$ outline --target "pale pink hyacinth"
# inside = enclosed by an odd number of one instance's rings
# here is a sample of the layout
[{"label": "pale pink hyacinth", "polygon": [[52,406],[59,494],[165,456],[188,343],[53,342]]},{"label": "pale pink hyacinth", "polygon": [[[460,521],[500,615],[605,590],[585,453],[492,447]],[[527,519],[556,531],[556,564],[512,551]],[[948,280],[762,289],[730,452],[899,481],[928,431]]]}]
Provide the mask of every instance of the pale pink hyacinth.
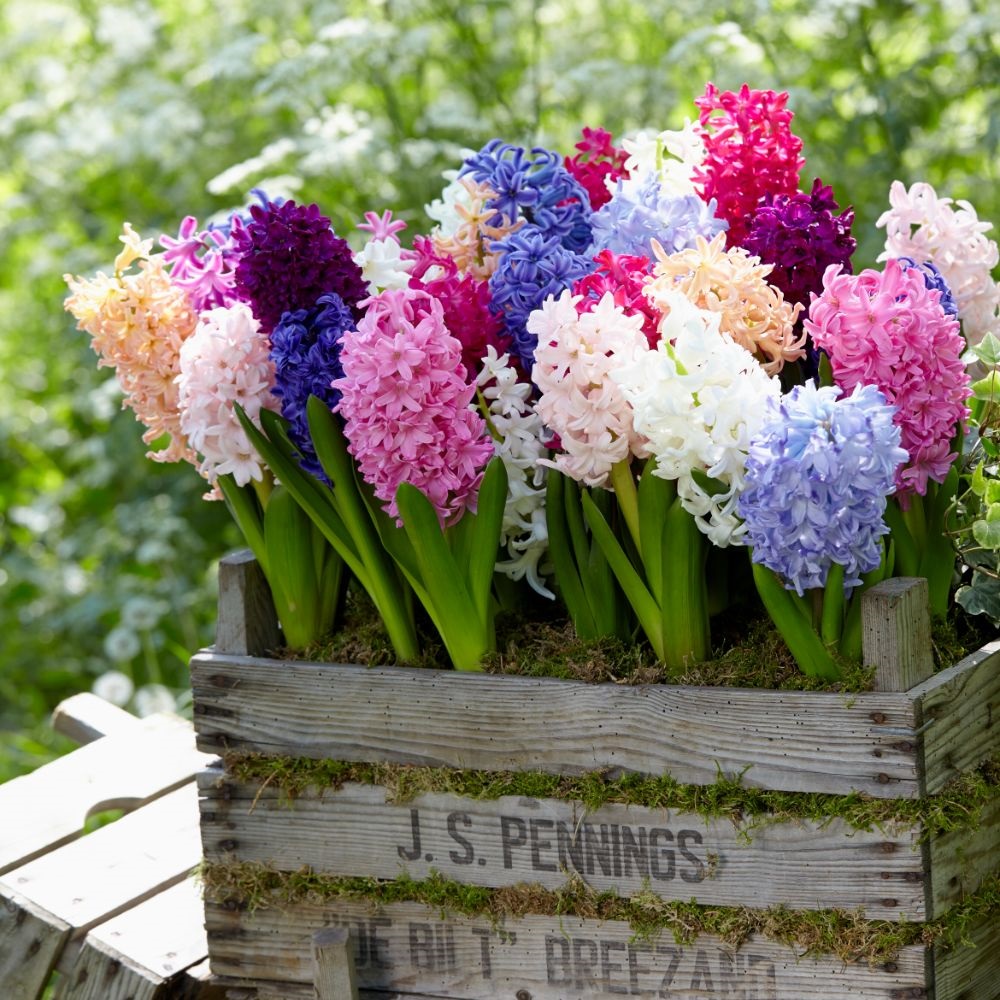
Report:
[{"label": "pale pink hyacinth", "polygon": [[202,456],[197,469],[213,486],[221,475],[231,474],[239,487],[264,479],[265,468],[237,418],[234,404],[239,404],[253,423],[259,426],[260,410],[280,411],[280,400],[270,392],[274,384],[274,365],[269,356],[269,341],[260,333],[259,324],[246,303],[235,303],[227,307],[217,307],[203,313],[194,334],[184,342],[180,352],[180,372],[177,378],[181,427],[193,448]]},{"label": "pale pink hyacinth", "polygon": [[634,429],[632,409],[611,374],[616,368],[648,353],[648,343],[642,330],[643,316],[627,314],[615,304],[612,293],[606,293],[592,311],[578,314],[576,305],[580,298],[566,289],[557,300],[551,297],[529,315],[526,328],[538,338],[532,377],[541,394],[535,409],[547,427],[559,435],[562,450],[547,464],[570,477],[591,486],[605,486],[613,466],[633,456],[647,457],[646,440]]},{"label": "pale pink hyacinth", "polygon": [[901,445],[911,457],[896,473],[897,490],[904,502],[908,493],[926,494],[928,479],[943,482],[956,456],[949,448],[958,426],[967,419],[970,378],[961,360],[964,344],[957,321],[942,309],[939,290],[929,289],[917,268],[905,269],[896,259],[889,259],[883,273],[869,268],[856,275],[841,274],[841,265],[829,265],[824,274],[822,295],[813,294],[808,316],[804,324],[815,345],[829,355],[836,383],[849,392],[858,384],[874,385],[896,409],[893,421],[901,430]]},{"label": "pale pink hyacinth", "polygon": [[116,259],[112,277],[100,272],[92,279],[64,275],[71,292],[64,306],[78,321],[78,328],[91,335],[93,348],[99,356],[99,367],[113,367],[124,394],[123,407],[132,408],[137,418],[147,429],[142,439],[147,445],[166,434],[171,438],[165,447],[146,455],[157,462],[196,461],[180,424],[176,378],[179,373],[179,353],[182,345],[194,331],[198,318],[183,290],[170,280],[162,254],[151,254],[152,240],[144,240],[125,222],[120,240],[125,246]]},{"label": "pale pink hyacinth", "polygon": [[671,293],[681,291],[697,308],[720,314],[720,330],[760,359],[768,375],[778,373],[785,363],[805,357],[805,334],[796,332],[795,325],[803,306],[787,302],[780,291],[766,281],[773,268],[737,245],[726,249],[727,233],[720,233],[710,242],[698,235],[695,247],[667,254],[655,239],[652,244],[656,259],[652,278],[644,292],[655,307],[667,315]]},{"label": "pale pink hyacinth", "polygon": [[460,342],[448,332],[441,303],[423,290],[391,288],[368,300],[357,330],[344,333],[340,357],[345,375],[332,384],[344,394],[335,409],[345,419],[345,435],[363,478],[372,485],[389,516],[399,518],[395,495],[400,484],[406,481],[421,490],[435,507],[442,525],[454,524],[466,510],[475,510],[479,487],[485,467],[494,451],[484,420],[472,405],[476,387],[467,383]]},{"label": "pale pink hyacinth", "polygon": [[[747,456],[751,440],[764,421],[768,400],[777,400],[781,391],[779,379],[769,376],[754,356],[720,329],[720,314],[696,308],[681,292],[666,295],[668,312],[657,347],[610,372],[633,410],[635,430],[647,437],[649,450],[656,457],[655,476],[676,482],[682,506],[694,517],[698,527],[717,546],[724,547],[739,541],[745,529],[735,509],[745,485]],[[694,478],[698,471],[721,485],[717,492],[710,492]]]},{"label": "pale pink hyacinth", "polygon": [[930,261],[942,273],[955,299],[966,340],[976,345],[988,331],[1000,336],[1000,284],[994,282],[991,273],[1000,258],[997,243],[984,235],[993,225],[980,219],[970,202],[938,197],[934,188],[926,182],[915,183],[908,189],[897,179],[891,185],[889,195],[891,208],[880,216],[875,225],[886,228],[885,251],[879,256],[879,262],[904,255],[919,262]]}]

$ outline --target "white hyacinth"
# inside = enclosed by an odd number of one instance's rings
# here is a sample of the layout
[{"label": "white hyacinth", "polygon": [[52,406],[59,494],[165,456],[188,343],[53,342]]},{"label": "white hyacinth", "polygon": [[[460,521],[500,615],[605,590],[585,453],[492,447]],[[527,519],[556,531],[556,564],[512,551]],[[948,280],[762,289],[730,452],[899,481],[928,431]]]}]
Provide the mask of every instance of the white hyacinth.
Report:
[{"label": "white hyacinth", "polygon": [[530,586],[541,595],[553,600],[554,594],[543,584],[541,564],[549,547],[545,511],[545,489],[546,469],[538,463],[546,456],[547,449],[541,438],[545,428],[528,399],[532,386],[518,380],[516,371],[509,363],[509,354],[498,356],[495,347],[489,345],[476,383],[489,406],[489,420],[501,440],[494,442],[495,453],[501,457],[508,475],[508,494],[503,518],[501,544],[505,546],[510,558],[497,563],[495,568],[513,580],[527,579]]},{"label": "white hyacinth", "polygon": [[[698,527],[719,547],[737,542],[744,529],[734,510],[745,481],[745,464],[750,440],[762,422],[766,400],[780,397],[780,381],[768,376],[752,354],[719,330],[720,315],[699,309],[680,293],[666,293],[668,310],[658,347],[609,373],[632,407],[635,431],[647,439],[649,451],[656,457],[655,475],[676,482],[683,508],[695,517]],[[726,485],[723,492],[711,494],[694,479],[694,469]]]},{"label": "white hyacinth", "polygon": [[402,248],[398,240],[390,238],[369,240],[361,251],[353,255],[353,262],[361,269],[363,278],[368,282],[370,293],[374,295],[383,290],[409,287],[410,273],[416,262],[412,259],[406,259],[401,256]]},{"label": "white hyacinth", "polygon": [[662,194],[678,196],[699,195],[694,182],[694,170],[704,161],[705,151],[700,125],[688,120],[681,131],[666,130],[656,134],[641,132],[632,139],[622,139],[622,147],[630,154],[625,165],[628,176],[622,183],[625,194],[634,200],[637,193],[650,174],[656,174],[660,182]]}]

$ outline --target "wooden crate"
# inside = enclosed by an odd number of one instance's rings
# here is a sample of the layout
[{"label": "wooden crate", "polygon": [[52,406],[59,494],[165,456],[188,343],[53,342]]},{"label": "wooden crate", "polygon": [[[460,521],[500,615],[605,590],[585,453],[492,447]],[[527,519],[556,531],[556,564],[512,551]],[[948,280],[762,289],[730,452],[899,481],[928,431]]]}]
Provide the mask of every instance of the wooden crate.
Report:
[{"label": "wooden crate", "polygon": [[[656,685],[642,687],[273,660],[263,655],[277,637],[272,612],[254,563],[244,558],[226,562],[221,573],[219,642],[191,661],[199,749],[495,771],[669,774],[681,782],[707,786],[724,774],[763,789],[907,799],[938,794],[952,780],[1000,751],[1000,641],[989,646],[931,677],[923,582],[891,581],[866,604],[866,657],[878,667],[879,691],[852,695]],[[281,871],[391,879],[404,872],[420,880],[434,871],[457,882],[497,888],[528,882],[556,890],[573,871],[594,888],[627,896],[650,889],[664,899],[758,908],[781,904],[793,910],[863,910],[868,919],[926,921],[939,917],[1000,869],[1000,798],[986,805],[979,827],[926,838],[914,823],[860,831],[839,820],[769,822],[747,831],[732,822],[658,809],[610,804],[588,814],[580,802],[517,797],[486,801],[433,792],[397,805],[377,785],[349,784],[335,791],[307,791],[289,805],[275,789],[214,769],[200,775],[203,847],[209,862],[259,862]],[[669,934],[641,941],[624,922],[532,915],[502,921],[450,916],[418,903],[304,903],[248,911],[237,898],[206,907],[212,972],[252,997],[314,997],[310,937],[320,927],[348,927],[361,986],[382,996],[449,997],[470,1000],[568,1000],[622,996],[840,1000],[844,997],[988,1000],[1000,994],[1000,920],[995,912],[978,919],[970,934],[981,946],[939,952],[914,944],[883,965],[847,964],[831,956],[803,958],[791,948],[758,936],[735,949],[707,934],[682,947]]]}]

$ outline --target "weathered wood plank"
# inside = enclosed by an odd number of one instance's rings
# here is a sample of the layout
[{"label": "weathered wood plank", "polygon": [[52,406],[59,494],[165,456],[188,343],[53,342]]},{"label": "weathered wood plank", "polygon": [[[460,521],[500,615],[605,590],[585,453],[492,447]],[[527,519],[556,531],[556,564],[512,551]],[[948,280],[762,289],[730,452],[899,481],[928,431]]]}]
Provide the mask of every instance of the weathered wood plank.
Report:
[{"label": "weathered wood plank", "polygon": [[1000,752],[1000,639],[971,654],[954,666],[941,672],[909,692],[915,703],[922,731],[922,776],[925,794],[932,795],[940,792],[948,782]]},{"label": "weathered wood plank", "polygon": [[444,794],[422,794],[404,805],[387,804],[385,788],[352,783],[336,791],[302,793],[290,806],[274,789],[238,783],[209,769],[200,775],[203,847],[208,860],[258,860],[292,872],[305,866],[331,874],[393,878],[402,871],[425,879],[432,870],[463,883],[497,888],[529,881],[556,890],[575,872],[596,890],[630,896],[649,888],[664,898],[712,905],[787,906],[795,909],[864,908],[871,919],[924,919],[925,901],[918,827],[860,831],[835,818],[823,823],[794,821],[739,828],[729,820],[634,806],[608,805],[588,814],[580,802],[514,797],[485,801]]},{"label": "weathered wood plank", "polygon": [[915,705],[906,693],[877,693],[846,696],[834,693],[655,686],[590,685],[571,681],[395,668],[372,668],[227,656],[205,651],[191,661],[199,747],[212,752],[225,748],[362,761],[384,760],[487,770],[530,770],[574,774],[606,769],[654,774],[669,773],[682,782],[715,783],[720,772],[754,786],[786,790],[843,793],[859,791],[880,797],[911,797],[918,794]]},{"label": "weathered wood plank", "polygon": [[132,732],[141,725],[141,720],[132,714],[89,692],[82,692],[63,700],[53,712],[51,722],[52,728],[81,745],[90,743],[104,736],[115,735]]},{"label": "weathered wood plank", "polygon": [[0,898],[0,996],[7,1000],[34,1000],[41,995],[53,969],[69,937],[71,928],[68,923],[47,912],[19,894],[12,893],[5,898]]},{"label": "weathered wood plank", "polygon": [[199,863],[201,855],[196,787],[193,782],[86,836],[6,874],[0,882],[0,898],[27,897],[37,906],[70,925],[78,935],[182,879]]},{"label": "weathered wood plank", "polygon": [[103,809],[135,807],[182,785],[213,758],[195,750],[192,727],[181,719],[154,715],[141,721],[133,730],[102,738],[0,787],[0,875],[78,837],[89,814]]},{"label": "weathered wood plank", "polygon": [[928,584],[925,578],[898,577],[885,580],[874,586],[861,597],[864,664],[876,667],[876,689],[882,691],[905,691],[930,677],[934,670],[929,609]]},{"label": "weathered wood plank", "polygon": [[158,1000],[191,989],[182,976],[186,968],[204,960],[208,952],[200,890],[190,877],[96,927],[88,934],[72,970],[62,978],[55,1000]]},{"label": "weathered wood plank", "polygon": [[313,983],[317,1000],[358,1000],[357,979],[349,932],[345,927],[333,928],[327,927],[315,932],[312,939]]},{"label": "weathered wood plank", "polygon": [[960,945],[950,950],[936,950],[934,956],[935,1000],[996,1000],[1000,993],[1000,918],[995,914],[980,921],[969,933],[969,943]]},{"label": "weathered wood plank", "polygon": [[270,590],[262,571],[249,548],[226,556],[220,561],[218,580],[219,593],[215,648],[220,652],[254,656],[266,656],[281,646],[281,636]]},{"label": "weathered wood plank", "polygon": [[669,934],[650,940],[637,940],[627,923],[535,916],[506,920],[501,930],[485,919],[450,917],[442,921],[438,910],[409,903],[392,904],[375,913],[363,904],[344,903],[329,907],[301,904],[283,910],[261,909],[251,915],[209,904],[207,913],[214,968],[219,975],[269,983],[271,992],[279,992],[277,980],[308,984],[311,973],[310,934],[323,925],[350,927],[360,985],[368,989],[398,990],[472,1000],[494,1000],[523,991],[534,1000],[606,1000],[616,996],[690,998],[750,996],[768,1000],[895,1000],[926,995],[924,948],[907,947],[887,966],[847,965],[834,957],[803,958],[794,949],[755,937],[735,951],[718,938],[704,935],[689,945],[677,945]]}]

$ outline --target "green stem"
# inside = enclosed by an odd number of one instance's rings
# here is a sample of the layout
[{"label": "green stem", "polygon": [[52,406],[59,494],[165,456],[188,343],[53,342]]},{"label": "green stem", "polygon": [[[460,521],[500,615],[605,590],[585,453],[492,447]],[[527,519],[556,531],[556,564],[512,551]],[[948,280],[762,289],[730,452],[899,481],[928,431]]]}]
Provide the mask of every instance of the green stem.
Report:
[{"label": "green stem", "polygon": [[674,500],[666,514],[663,535],[663,557],[662,562],[663,586],[660,612],[664,663],[671,673],[676,673],[707,659],[710,651],[710,642],[707,587],[705,577],[705,565],[707,557],[707,539],[698,528],[693,516],[685,511],[679,498]]},{"label": "green stem", "polygon": [[637,489],[630,465],[630,461],[626,459],[613,465],[610,475],[611,484],[617,496],[620,509],[636,548],[641,551]]},{"label": "green stem", "polygon": [[831,567],[822,594],[822,611],[820,635],[825,646],[832,651],[838,649],[843,630],[845,605],[844,592],[844,566],[835,562]]},{"label": "green stem", "polygon": [[896,498],[891,496],[888,500],[884,517],[886,523],[890,529],[892,539],[895,544],[895,550],[898,575],[906,577],[914,577],[919,575],[920,556],[919,551]]}]

